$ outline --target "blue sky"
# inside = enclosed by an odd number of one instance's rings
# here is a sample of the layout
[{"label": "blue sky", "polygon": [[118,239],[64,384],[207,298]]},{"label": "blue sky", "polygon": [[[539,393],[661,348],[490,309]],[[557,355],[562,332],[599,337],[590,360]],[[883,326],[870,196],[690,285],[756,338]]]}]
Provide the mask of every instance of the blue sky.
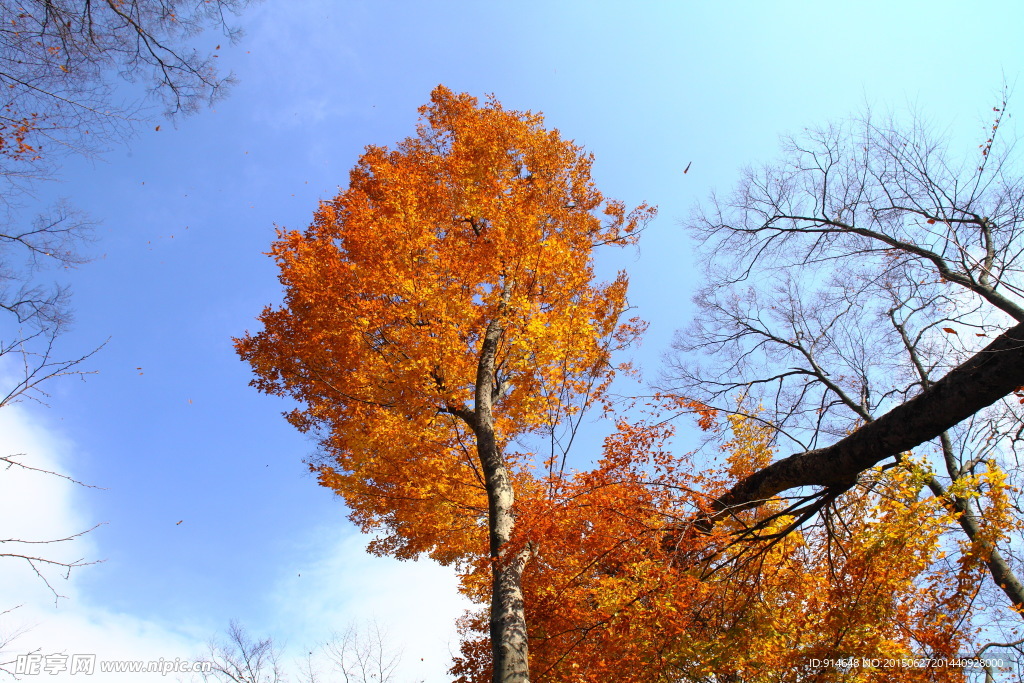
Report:
[{"label": "blue sky", "polygon": [[232,350],[231,339],[252,328],[262,307],[281,298],[273,263],[265,256],[276,226],[302,229],[319,201],[334,195],[366,144],[391,144],[413,133],[417,110],[438,83],[482,97],[491,92],[508,108],[542,111],[546,121],[596,154],[595,178],[604,193],[633,205],[645,200],[661,208],[637,250],[602,255],[602,272],[631,271],[631,302],[652,327],[636,358],[653,377],[674,330],[687,323],[696,270],[679,223],[711,190],[729,191],[743,166],[776,157],[779,135],[863,110],[916,109],[969,146],[980,142],[1003,81],[1019,86],[1024,67],[1018,32],[1024,21],[1021,3],[865,2],[347,2],[266,0],[238,20],[247,33],[238,45],[222,47],[220,61],[240,79],[228,100],[176,124],[155,120],[96,160],[67,160],[59,183],[37,188],[40,202],[65,196],[100,222],[92,262],[65,276],[73,288],[77,325],[61,340],[68,355],[108,343],[87,364],[97,375],[50,384],[49,407],[24,404],[0,411],[0,446],[104,488],[80,489],[37,476],[0,478],[0,519],[24,518],[24,533],[63,535],[105,522],[66,553],[105,562],[81,569],[56,587],[69,597],[57,605],[24,566],[0,563],[0,606],[24,604],[0,622],[1,629],[30,628],[7,651],[97,652],[101,659],[191,657],[234,617],[256,634],[274,635],[292,654],[352,622],[375,617],[406,650],[402,680],[444,681],[449,649],[457,649],[452,620],[463,610],[451,572],[424,561],[406,564],[365,556],[364,539],[346,521],[342,503],[308,477],[302,462],[314,447],[279,418],[285,404],[248,388],[249,371]]}]

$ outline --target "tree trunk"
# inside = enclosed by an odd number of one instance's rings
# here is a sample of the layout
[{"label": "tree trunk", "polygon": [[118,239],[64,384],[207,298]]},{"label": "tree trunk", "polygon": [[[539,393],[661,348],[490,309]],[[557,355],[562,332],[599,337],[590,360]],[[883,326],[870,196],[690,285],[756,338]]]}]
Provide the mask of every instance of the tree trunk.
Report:
[{"label": "tree trunk", "polygon": [[505,506],[505,502],[511,500],[511,487],[490,497],[491,523],[490,543],[492,562],[492,592],[490,630],[492,642],[493,668],[492,683],[529,683],[528,638],[521,578],[529,553],[525,548],[517,552],[507,548],[508,536],[500,532],[502,527],[506,527],[510,533],[512,516]]},{"label": "tree trunk", "polygon": [[[475,390],[474,432],[476,437],[478,454],[484,474],[488,498],[488,522],[492,580],[490,623],[493,663],[492,683],[529,683],[528,643],[524,601],[521,584],[522,573],[529,556],[528,549],[515,550],[510,544],[514,527],[514,492],[510,475],[495,435],[492,408],[495,392],[495,352],[504,327],[496,317],[488,326],[482,343]],[[510,286],[506,283],[504,302]]]}]

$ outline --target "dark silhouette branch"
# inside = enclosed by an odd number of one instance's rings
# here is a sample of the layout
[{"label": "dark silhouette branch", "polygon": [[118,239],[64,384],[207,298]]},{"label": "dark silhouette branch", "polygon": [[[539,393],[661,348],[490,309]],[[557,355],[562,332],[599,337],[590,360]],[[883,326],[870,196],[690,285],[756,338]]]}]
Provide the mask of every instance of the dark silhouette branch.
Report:
[{"label": "dark silhouette branch", "polygon": [[890,457],[895,457],[933,439],[1024,385],[1024,322],[1008,330],[971,358],[913,398],[830,446],[795,454],[774,463],[739,482],[713,503],[713,513],[706,517],[705,524],[712,524],[739,510],[756,507],[780,493],[795,488],[809,486],[841,491],[852,488],[860,473]]}]

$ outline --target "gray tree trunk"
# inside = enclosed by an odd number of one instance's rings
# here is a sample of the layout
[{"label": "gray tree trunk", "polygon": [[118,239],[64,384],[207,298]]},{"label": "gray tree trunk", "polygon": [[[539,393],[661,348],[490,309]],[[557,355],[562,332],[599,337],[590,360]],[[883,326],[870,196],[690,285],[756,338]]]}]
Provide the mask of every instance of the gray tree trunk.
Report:
[{"label": "gray tree trunk", "polygon": [[492,406],[495,395],[495,353],[503,328],[497,317],[488,326],[483,340],[477,373],[473,427],[476,436],[478,455],[483,469],[488,499],[488,522],[492,580],[490,626],[493,660],[493,683],[529,683],[528,643],[525,609],[521,583],[523,570],[529,557],[528,548],[516,550],[510,546],[514,525],[514,492],[510,475],[495,435]]}]

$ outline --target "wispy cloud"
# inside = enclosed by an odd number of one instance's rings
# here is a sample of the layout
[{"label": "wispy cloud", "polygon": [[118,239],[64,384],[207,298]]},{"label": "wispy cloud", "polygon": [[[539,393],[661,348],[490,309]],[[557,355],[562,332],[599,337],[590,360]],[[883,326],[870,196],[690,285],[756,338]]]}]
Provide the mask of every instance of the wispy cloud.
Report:
[{"label": "wispy cloud", "polygon": [[[174,659],[195,656],[202,644],[184,632],[129,614],[117,613],[91,603],[80,582],[81,575],[103,565],[90,565],[73,568],[69,577],[61,568],[14,557],[0,557],[0,611],[10,610],[0,618],[0,640],[10,640],[0,655],[0,663],[27,654],[96,655],[97,661]],[[62,543],[3,543],[0,552],[29,555],[66,563],[101,560],[102,551],[92,534],[75,535],[95,525],[82,503],[84,489],[66,479],[39,470],[68,474],[74,444],[45,427],[27,408],[17,405],[0,409],[0,456],[17,456],[17,461],[33,469],[0,466],[0,538],[32,541],[76,537]],[[104,680],[144,681],[169,680],[159,674],[104,674]],[[80,680],[81,675],[40,673],[47,681]]]},{"label": "wispy cloud", "polygon": [[[470,604],[457,594],[455,572],[428,561],[404,562],[371,556],[365,550],[367,538],[340,521],[307,532],[288,556],[266,558],[278,568],[278,580],[263,596],[253,596],[253,602],[262,603],[260,622],[244,624],[255,638],[271,636],[282,650],[282,663],[292,671],[309,650],[347,627],[365,628],[374,621],[386,635],[388,648],[403,652],[397,681],[449,681],[446,671],[459,644],[454,622]],[[0,652],[0,663],[28,653],[95,654],[98,661],[191,661],[207,652],[209,615],[195,614],[195,624],[162,623],[140,614],[116,611],[99,604],[89,592],[88,572],[103,572],[103,564],[77,567],[66,580],[59,568],[44,572],[52,591],[25,560],[0,557],[0,610],[18,607],[0,618],[0,637],[21,633]],[[17,467],[0,471],[0,539],[42,540],[70,537],[97,524],[87,509],[90,495],[103,495],[60,477]],[[18,454],[19,461],[33,468],[66,474],[72,471],[74,443],[45,426],[28,408],[13,406],[0,410],[0,456]],[[105,550],[98,534],[84,534],[64,543],[36,545],[2,544],[0,552],[30,549],[34,554],[64,562],[102,560]],[[104,681],[174,681],[174,674],[104,674]],[[67,673],[38,675],[48,681],[82,680]],[[155,588],[161,577],[153,576]]]},{"label": "wispy cloud", "polygon": [[322,543],[322,549],[300,554],[310,558],[305,564],[289,562],[274,590],[274,613],[279,620],[280,631],[288,634],[288,653],[299,657],[335,632],[343,632],[350,624],[362,630],[375,622],[387,636],[387,645],[402,652],[402,661],[397,673],[397,681],[446,681],[452,654],[459,650],[455,621],[471,604],[457,593],[457,578],[454,571],[427,560],[406,562],[369,555],[365,549],[368,538],[339,523],[333,528],[325,526],[308,535],[308,543]]}]

